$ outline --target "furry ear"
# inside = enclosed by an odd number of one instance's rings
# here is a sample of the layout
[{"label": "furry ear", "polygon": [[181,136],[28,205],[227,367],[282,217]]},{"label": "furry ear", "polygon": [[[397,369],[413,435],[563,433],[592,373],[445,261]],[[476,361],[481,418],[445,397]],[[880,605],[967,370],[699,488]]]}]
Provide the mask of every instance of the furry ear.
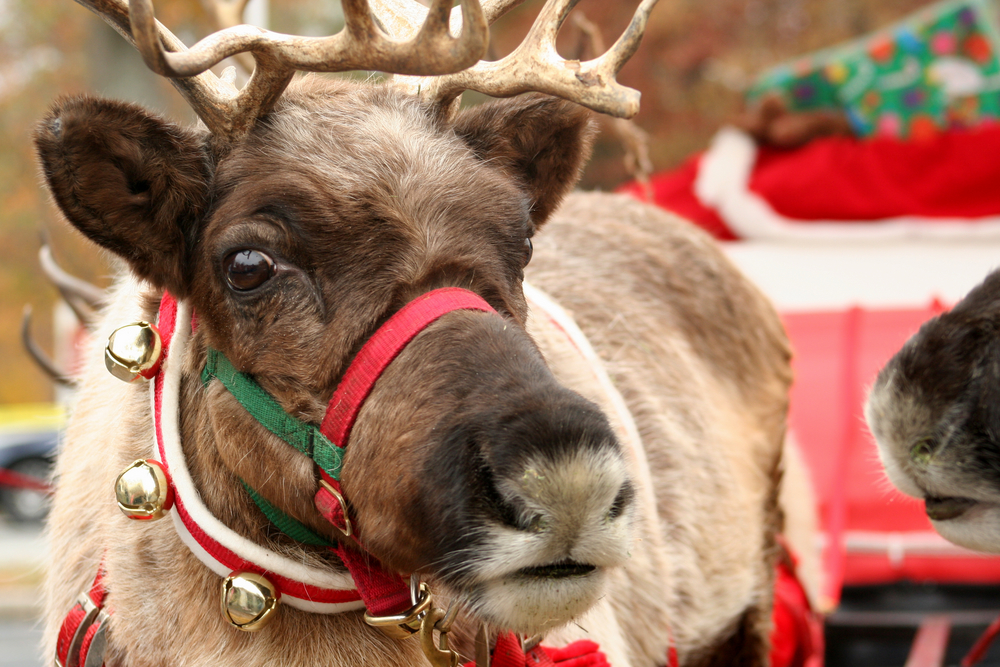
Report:
[{"label": "furry ear", "polygon": [[48,188],[67,219],[87,237],[125,259],[138,275],[182,297],[188,292],[187,265],[198,222],[208,201],[209,161],[201,137],[130,104],[87,97],[60,99],[36,129],[34,139]]},{"label": "furry ear", "polygon": [[543,223],[577,182],[581,171],[590,155],[595,130],[588,110],[573,103],[549,96],[528,95],[509,99],[499,100],[474,107],[461,113],[456,120],[454,129],[480,159],[500,165],[519,180],[532,201],[532,219],[536,226]]}]

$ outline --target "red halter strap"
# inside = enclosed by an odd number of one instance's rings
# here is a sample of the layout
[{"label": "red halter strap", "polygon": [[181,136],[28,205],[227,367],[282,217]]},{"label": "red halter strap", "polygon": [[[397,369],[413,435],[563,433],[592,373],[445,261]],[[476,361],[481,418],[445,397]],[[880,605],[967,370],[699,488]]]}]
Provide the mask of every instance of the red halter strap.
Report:
[{"label": "red halter strap", "polygon": [[440,288],[422,295],[407,304],[380,327],[362,348],[346,372],[331,400],[321,426],[321,432],[337,446],[346,447],[351,430],[363,404],[380,375],[413,338],[429,325],[445,314],[457,310],[475,310],[487,312],[496,312],[493,308],[477,294],[461,288]]},{"label": "red halter strap", "polygon": [[57,639],[55,664],[59,667],[76,667],[93,664],[102,664],[105,648],[105,634],[110,613],[104,607],[105,591],[104,580],[105,572],[103,561],[90,588],[79,595],[75,604],[63,620]]},{"label": "red halter strap", "polygon": [[[422,331],[442,316],[455,310],[473,310],[492,313],[497,312],[476,293],[460,288],[442,288],[423,294],[407,304],[382,325],[365,344],[354,359],[334,393],[320,428],[323,435],[340,448],[345,448],[357,416],[379,377],[404,348]],[[398,575],[387,571],[369,554],[354,550],[341,542],[335,550],[351,574],[369,613],[375,616],[393,615],[411,606],[409,587]],[[342,502],[342,493],[339,482],[320,470],[323,483],[315,495],[314,503],[322,515],[342,532],[348,535],[352,533],[347,509]]]}]

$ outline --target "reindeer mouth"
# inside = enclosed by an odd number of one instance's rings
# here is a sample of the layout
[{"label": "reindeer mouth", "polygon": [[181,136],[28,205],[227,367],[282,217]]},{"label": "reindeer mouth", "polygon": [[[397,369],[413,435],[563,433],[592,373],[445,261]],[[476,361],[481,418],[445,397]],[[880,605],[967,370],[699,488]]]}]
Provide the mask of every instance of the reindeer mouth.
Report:
[{"label": "reindeer mouth", "polygon": [[565,560],[553,564],[523,568],[517,571],[516,575],[522,577],[556,579],[562,579],[574,577],[583,577],[589,575],[597,569],[595,565],[580,563],[570,560]]},{"label": "reindeer mouth", "polygon": [[934,521],[949,521],[960,517],[978,503],[973,499],[956,497],[925,497],[925,510],[928,517]]}]

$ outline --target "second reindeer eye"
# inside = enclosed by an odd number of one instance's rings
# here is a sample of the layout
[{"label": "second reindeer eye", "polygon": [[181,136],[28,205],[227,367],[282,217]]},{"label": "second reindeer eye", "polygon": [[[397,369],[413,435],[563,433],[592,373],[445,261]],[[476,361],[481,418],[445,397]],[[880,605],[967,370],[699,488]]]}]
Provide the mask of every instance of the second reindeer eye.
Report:
[{"label": "second reindeer eye", "polygon": [[273,260],[263,253],[249,249],[234,251],[227,255],[223,261],[223,266],[228,284],[236,291],[250,291],[260,286],[275,274],[275,266]]}]

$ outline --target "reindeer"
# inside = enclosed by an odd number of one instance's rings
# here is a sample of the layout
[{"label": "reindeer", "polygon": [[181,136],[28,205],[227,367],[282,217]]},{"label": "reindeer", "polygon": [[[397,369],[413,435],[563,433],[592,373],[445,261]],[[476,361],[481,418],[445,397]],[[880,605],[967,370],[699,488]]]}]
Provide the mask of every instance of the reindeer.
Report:
[{"label": "reindeer", "polygon": [[866,417],[889,480],[902,492],[924,502],[926,514],[939,534],[957,544],[984,552],[1000,553],[1000,439],[994,394],[1000,392],[1000,369],[996,345],[998,294],[1000,287],[1000,272],[993,272],[951,309],[926,322],[881,369],[866,402]]},{"label": "reindeer", "polygon": [[[459,660],[529,664],[576,655],[592,639],[614,666],[767,664],[774,570],[782,521],[779,493],[790,368],[787,342],[771,305],[728,263],[708,237],[670,215],[618,195],[569,194],[587,158],[592,135],[590,113],[573,102],[542,95],[515,96],[457,112],[453,100],[466,88],[505,98],[534,89],[625,117],[636,112],[639,97],[613,80],[637,45],[653,2],[643,1],[626,32],[606,54],[585,63],[557,59],[553,39],[575,1],[549,0],[521,48],[498,62],[480,62],[490,24],[518,0],[478,3],[435,0],[429,8],[345,0],[346,28],[330,38],[294,38],[244,26],[226,29],[187,49],[154,21],[150,0],[86,0],[189,99],[205,126],[186,129],[133,105],[86,96],[60,99],[38,126],[35,138],[46,184],[69,223],[128,265],[106,305],[89,361],[57,468],[45,602],[45,652],[68,664],[147,665],[454,665]],[[241,91],[207,70],[227,56],[250,52],[257,68]],[[399,74],[388,85],[292,76],[295,70],[336,71],[362,68]],[[549,649],[518,639],[541,633]]]}]

